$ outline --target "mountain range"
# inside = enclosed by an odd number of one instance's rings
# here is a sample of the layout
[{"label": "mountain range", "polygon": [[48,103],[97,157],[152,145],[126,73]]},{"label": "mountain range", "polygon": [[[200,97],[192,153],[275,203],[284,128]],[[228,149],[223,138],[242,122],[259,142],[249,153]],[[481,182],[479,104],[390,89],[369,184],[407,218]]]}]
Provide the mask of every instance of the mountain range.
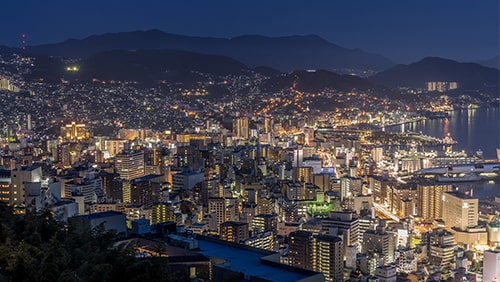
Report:
[{"label": "mountain range", "polygon": [[[338,90],[406,87],[424,88],[426,82],[433,81],[457,82],[462,90],[479,90],[496,95],[499,88],[499,70],[474,63],[463,63],[436,57],[427,57],[420,61],[406,65],[394,65],[384,57],[367,53],[360,50],[343,48],[314,35],[281,37],[245,36],[228,39],[175,35],[156,30],[116,33],[90,36],[81,40],[71,39],[58,43],[26,47],[29,53],[36,57],[36,63],[27,77],[37,79],[42,77],[47,81],[58,82],[62,79],[88,81],[95,78],[101,80],[132,80],[147,84],[162,81],[191,84],[208,79],[203,74],[219,76],[258,73],[271,78],[262,85],[264,91],[278,91],[295,83],[298,90],[310,92],[316,92],[326,88],[333,88]],[[366,79],[350,75],[340,75],[330,70],[341,68],[365,68],[374,66],[385,69]],[[65,70],[69,63],[78,65],[80,71],[72,72]],[[0,53],[17,52],[13,47],[0,46]]]},{"label": "mountain range", "polygon": [[295,70],[318,69],[341,69],[345,68],[382,70],[394,65],[392,61],[380,55],[368,53],[358,49],[350,49],[339,46],[315,35],[275,37],[269,37],[257,35],[251,35],[241,36],[229,39],[221,38],[187,36],[168,33],[158,30],[112,33],[97,35],[93,35],[83,39],[69,39],[59,43],[30,46],[26,47],[30,53],[54,56],[60,56],[72,58],[85,58],[105,51],[118,50],[165,49],[186,51],[207,54],[227,56],[238,60],[251,67],[264,66],[271,67],[286,72]]}]

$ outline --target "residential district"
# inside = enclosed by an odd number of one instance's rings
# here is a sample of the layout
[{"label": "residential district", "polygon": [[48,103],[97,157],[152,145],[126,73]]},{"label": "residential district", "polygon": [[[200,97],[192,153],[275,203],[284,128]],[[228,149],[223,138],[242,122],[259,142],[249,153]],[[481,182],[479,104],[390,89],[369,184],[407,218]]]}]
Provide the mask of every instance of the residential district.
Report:
[{"label": "residential district", "polygon": [[[383,126],[426,118],[396,101],[381,100],[365,93],[344,93],[332,91],[320,94],[303,93],[295,89],[264,98],[250,91],[248,96],[264,102],[265,106],[251,105],[238,97],[229,102],[203,102],[204,108],[194,108],[181,99],[193,95],[203,96],[204,89],[181,90],[175,99],[161,96],[156,88],[138,90],[124,83],[61,84],[56,87],[39,82],[23,82],[14,87],[16,76],[2,80],[2,145],[0,153],[0,200],[11,205],[19,215],[34,210],[49,209],[57,220],[83,233],[98,226],[116,233],[118,242],[136,240],[136,256],[154,256],[158,241],[164,244],[172,265],[184,269],[186,277],[193,280],[222,280],[229,272],[236,281],[493,281],[500,278],[500,198],[477,199],[472,191],[462,191],[455,188],[455,183],[498,181],[499,160],[485,160],[481,151],[473,155],[453,151],[454,140],[448,135],[442,139],[412,132],[394,133],[380,130]],[[336,100],[365,106],[361,108],[350,107],[336,112],[309,112],[302,99],[314,95],[334,95]],[[220,82],[248,88],[250,82],[240,77]],[[273,110],[291,104],[303,110],[292,114]],[[447,107],[446,97],[440,97],[435,107]],[[429,149],[445,146],[445,154]],[[16,65],[21,68],[30,63],[24,59]]]}]

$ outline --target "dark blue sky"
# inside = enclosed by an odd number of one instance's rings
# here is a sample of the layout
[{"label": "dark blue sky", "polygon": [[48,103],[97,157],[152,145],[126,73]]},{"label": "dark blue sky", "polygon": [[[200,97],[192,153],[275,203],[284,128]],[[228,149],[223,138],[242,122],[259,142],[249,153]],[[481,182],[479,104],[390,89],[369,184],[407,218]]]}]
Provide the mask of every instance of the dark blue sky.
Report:
[{"label": "dark blue sky", "polygon": [[425,56],[439,56],[465,61],[491,58],[499,53],[499,0],[415,0],[411,1],[391,0],[326,0],[322,1],[272,0],[180,0],[174,1],[158,0],[10,0],[2,4],[2,14],[0,21],[2,28],[0,44],[12,46],[21,46],[21,33],[27,33],[28,45],[57,42],[69,38],[82,38],[94,34],[157,28],[167,32],[190,35],[220,37],[232,37],[245,34],[259,34],[273,36],[300,34],[317,34],[334,43],[349,48],[357,48],[384,55],[398,62],[409,62],[418,60]]}]

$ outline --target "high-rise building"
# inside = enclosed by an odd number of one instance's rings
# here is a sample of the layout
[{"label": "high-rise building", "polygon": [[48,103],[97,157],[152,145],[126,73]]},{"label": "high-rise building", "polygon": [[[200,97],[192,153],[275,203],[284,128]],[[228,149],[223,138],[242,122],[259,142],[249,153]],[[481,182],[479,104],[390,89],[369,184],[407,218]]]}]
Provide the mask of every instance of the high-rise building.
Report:
[{"label": "high-rise building", "polygon": [[89,128],[87,128],[85,124],[78,124],[75,122],[70,123],[72,124],[68,124],[63,127],[61,127],[61,136],[62,136],[64,140],[71,141],[77,141],[87,139],[89,139],[91,136]]},{"label": "high-rise building", "polygon": [[26,189],[25,184],[33,182],[40,182],[42,177],[42,171],[41,167],[27,166],[18,166],[11,171],[11,181],[9,195],[9,205],[14,206],[24,207],[26,203],[25,204],[26,194]]},{"label": "high-rise building", "polygon": [[150,174],[145,176],[133,179],[130,184],[131,186],[130,190],[131,192],[131,203],[136,204],[134,205],[144,206],[148,208],[152,207],[153,203],[158,202],[160,194],[160,185],[155,185],[154,181],[160,179],[161,175],[154,174]]},{"label": "high-rise building", "polygon": [[229,221],[225,222],[220,225],[220,238],[223,240],[238,243],[248,238],[249,236],[248,227],[248,223]]},{"label": "high-rise building", "polygon": [[145,165],[144,152],[140,151],[124,151],[115,156],[115,163],[116,173],[120,174],[120,178],[128,180],[144,176],[145,174]]},{"label": "high-rise building", "polygon": [[314,265],[313,257],[315,257],[312,241],[312,233],[307,231],[297,230],[289,234],[289,241],[288,262],[290,265],[301,268],[309,269],[313,269]]},{"label": "high-rise building", "polygon": [[177,174],[172,175],[172,189],[174,192],[178,192],[182,190],[188,191],[195,187],[196,184],[202,183],[204,179],[204,175],[202,172],[189,170],[185,170],[180,173],[175,173]]},{"label": "high-rise building", "polygon": [[461,193],[453,191],[444,193],[443,198],[443,218],[445,225],[446,228],[452,228],[464,231],[468,228],[476,227],[478,223],[478,199]]},{"label": "high-rise building", "polygon": [[289,264],[293,266],[317,271],[323,273],[325,277],[325,281],[343,281],[343,248],[342,239],[336,236],[318,235],[313,236],[311,232],[299,230],[290,233],[289,238],[289,251],[288,260]]},{"label": "high-rise building", "polygon": [[246,117],[241,117],[234,120],[233,123],[233,132],[236,136],[237,137],[244,139],[248,139],[249,137],[249,124],[248,117],[244,116]]},{"label": "high-rise building", "polygon": [[217,222],[217,226],[219,226],[225,221],[226,217],[226,206],[225,199],[220,197],[218,198],[209,198],[208,201],[208,213],[214,213],[216,216]]},{"label": "high-rise building", "polygon": [[87,178],[80,177],[76,177],[71,180],[63,184],[65,197],[71,198],[77,196],[83,196],[84,202],[88,204],[97,202],[98,194],[99,191],[102,191],[102,182],[101,178],[97,177]]},{"label": "high-rise building", "polygon": [[321,224],[321,230],[327,234],[333,236],[343,236],[347,246],[356,246],[358,249],[360,245],[359,220],[355,212],[349,211],[342,211],[340,212],[331,212],[329,217],[322,219]]},{"label": "high-rise building", "polygon": [[314,237],[315,249],[316,257],[311,259],[315,260],[315,266],[313,270],[321,272],[325,275],[325,281],[343,281],[343,268],[344,264],[343,259],[343,246],[342,241],[339,237],[331,236],[320,235]]},{"label": "high-rise building", "polygon": [[441,267],[449,267],[451,262],[454,260],[454,250],[455,246],[454,241],[454,235],[442,228],[438,228],[426,233],[422,234],[422,243],[427,246],[429,261],[432,264]]},{"label": "high-rise building", "polygon": [[498,251],[492,251],[488,250],[484,252],[483,265],[483,281],[487,282],[494,281],[500,281],[500,252]]},{"label": "high-rise building", "polygon": [[260,233],[267,231],[273,231],[275,234],[277,230],[277,215],[265,214],[258,214],[253,218],[252,223],[252,230],[255,234]]},{"label": "high-rise building", "polygon": [[384,227],[379,226],[376,230],[367,230],[363,235],[363,246],[362,244],[363,253],[367,253],[371,252],[373,253],[377,253],[384,258],[384,264],[389,264],[394,262],[395,249],[396,245],[396,240],[394,234],[386,232]]},{"label": "high-rise building", "polygon": [[201,202],[204,207],[208,207],[208,199],[211,198],[222,197],[223,195],[222,187],[220,184],[219,177],[214,177],[216,178],[207,179],[202,182],[200,194],[200,198]]},{"label": "high-rise building", "polygon": [[293,181],[297,181],[309,183],[312,183],[313,169],[312,167],[306,167],[302,166],[300,167],[293,167],[292,172],[292,179]]},{"label": "high-rise building", "polygon": [[417,186],[417,215],[423,219],[428,220],[441,219],[443,215],[443,202],[442,200],[444,192],[452,191],[452,185],[450,184],[423,183],[418,183]]},{"label": "high-rise building", "polygon": [[303,165],[304,151],[302,148],[298,148],[293,151],[293,154],[292,167],[302,167]]},{"label": "high-rise building", "polygon": [[108,152],[108,157],[113,157],[117,155],[125,149],[125,144],[128,142],[125,140],[118,139],[120,140],[105,140],[104,143],[104,150]]},{"label": "high-rise building", "polygon": [[263,196],[259,196],[257,202],[257,214],[272,214],[273,212],[273,199],[268,197]]}]

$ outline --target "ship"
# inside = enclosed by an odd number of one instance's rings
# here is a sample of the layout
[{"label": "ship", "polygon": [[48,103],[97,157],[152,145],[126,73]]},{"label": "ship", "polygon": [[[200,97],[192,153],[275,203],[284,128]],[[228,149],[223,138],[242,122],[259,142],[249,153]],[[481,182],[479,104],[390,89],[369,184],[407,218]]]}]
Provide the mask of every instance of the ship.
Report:
[{"label": "ship", "polygon": [[468,174],[464,176],[459,176],[441,175],[437,176],[437,181],[440,182],[470,182],[481,181],[483,178],[480,176],[473,174]]},{"label": "ship", "polygon": [[416,171],[416,173],[421,174],[459,174],[463,173],[467,174],[474,173],[498,173],[500,168],[500,162],[495,162],[491,163],[484,163],[472,164],[456,165],[445,167],[427,168]]}]

